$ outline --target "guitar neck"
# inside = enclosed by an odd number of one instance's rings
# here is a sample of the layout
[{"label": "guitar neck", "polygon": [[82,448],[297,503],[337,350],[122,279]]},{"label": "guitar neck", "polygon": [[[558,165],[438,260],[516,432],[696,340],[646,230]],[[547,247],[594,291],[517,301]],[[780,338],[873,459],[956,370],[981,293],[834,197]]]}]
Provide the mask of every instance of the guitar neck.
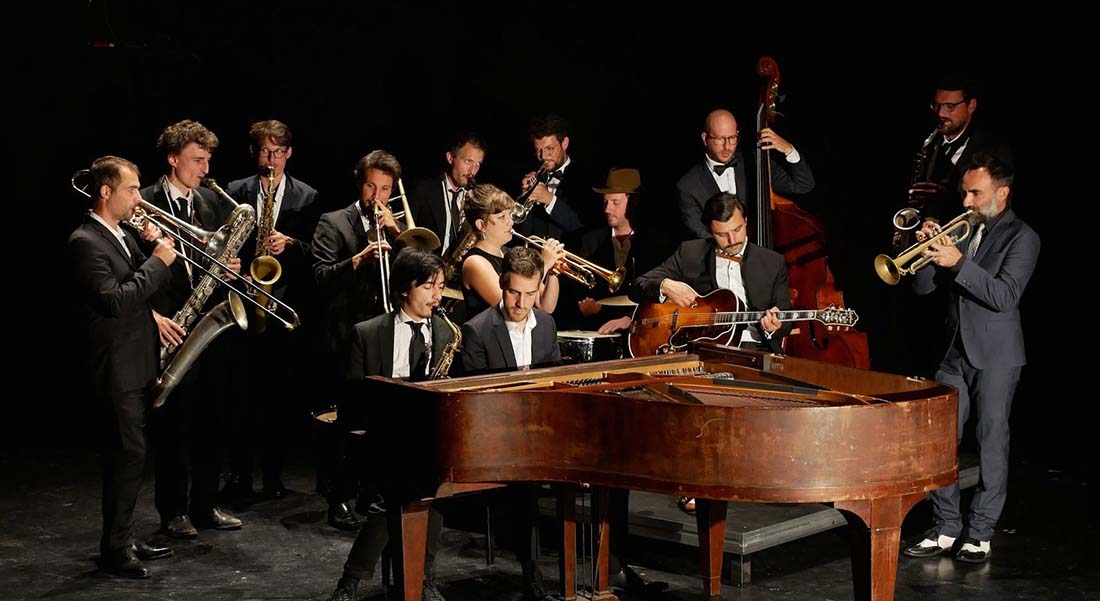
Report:
[{"label": "guitar neck", "polygon": [[[750,324],[759,322],[765,315],[767,311],[750,311],[748,312],[721,312],[713,314],[715,325],[727,325]],[[782,322],[806,321],[816,319],[818,314],[818,310],[799,310],[797,311],[781,311],[776,314],[777,319]]]}]

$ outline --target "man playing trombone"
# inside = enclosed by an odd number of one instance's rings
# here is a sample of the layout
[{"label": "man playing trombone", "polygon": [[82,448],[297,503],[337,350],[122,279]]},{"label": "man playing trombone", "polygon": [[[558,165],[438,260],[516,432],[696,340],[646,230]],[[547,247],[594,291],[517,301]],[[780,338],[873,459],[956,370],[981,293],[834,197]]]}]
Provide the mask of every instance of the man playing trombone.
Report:
[{"label": "man playing trombone", "polygon": [[[134,240],[122,232],[119,223],[130,219],[140,199],[137,166],[125,159],[109,156],[97,159],[90,168],[92,207],[83,224],[70,235],[67,248],[81,324],[75,331],[87,334],[87,366],[96,399],[102,410],[105,438],[102,515],[101,568],[124,577],[145,578],[150,573],[140,561],[170,556],[171,549],[151,546],[133,539],[133,513],[143,478],[146,454],[146,400],[144,392],[157,374],[158,331],[150,301],[155,292],[166,287],[172,277],[169,270],[176,257],[170,237],[154,243],[152,255],[147,258]],[[182,331],[173,331],[173,337],[182,336]]]},{"label": "man playing trombone", "polygon": [[[322,329],[330,359],[325,363],[334,369],[325,377],[335,396],[346,371],[354,324],[365,321],[384,312],[384,292],[389,285],[386,264],[392,243],[400,232],[387,203],[401,175],[401,167],[394,155],[382,150],[375,150],[360,159],[355,166],[354,173],[358,199],[346,208],[322,215],[313,236],[313,271],[326,321]],[[354,530],[358,526],[358,519],[348,509],[344,501],[354,493],[341,486],[340,468],[335,468],[329,499],[329,523],[335,527]],[[340,418],[342,428],[349,425],[348,413],[344,411]]]},{"label": "man playing trombone", "polygon": [[[164,533],[173,538],[193,539],[198,537],[197,527],[225,530],[242,528],[240,520],[220,510],[216,501],[220,476],[217,442],[222,409],[231,394],[224,381],[231,376],[227,345],[215,343],[201,356],[201,364],[191,368],[172,394],[173,401],[153,412],[150,421],[156,453],[155,504],[160,515]],[[158,138],[157,149],[165,155],[168,171],[153,184],[141,190],[143,200],[182,221],[212,232],[225,223],[235,206],[211,190],[200,187],[210,168],[210,159],[219,142],[215,134],[198,122],[185,120],[167,127]],[[204,274],[185,260],[174,263],[171,286],[152,298],[153,308],[163,317],[156,318],[163,337],[178,345],[171,331],[171,316],[188,302]],[[195,260],[200,258],[181,242],[177,251]],[[239,271],[240,260],[234,257],[225,262],[232,271]],[[184,230],[175,234],[181,238],[188,235]]]}]

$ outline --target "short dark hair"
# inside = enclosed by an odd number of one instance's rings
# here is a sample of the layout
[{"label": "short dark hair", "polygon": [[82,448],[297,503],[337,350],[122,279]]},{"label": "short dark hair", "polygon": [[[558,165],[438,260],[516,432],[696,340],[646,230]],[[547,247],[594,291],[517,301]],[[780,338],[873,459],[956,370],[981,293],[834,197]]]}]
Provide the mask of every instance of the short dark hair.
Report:
[{"label": "short dark hair", "polygon": [[530,140],[537,140],[552,135],[556,137],[559,142],[569,135],[569,125],[565,118],[555,114],[548,114],[536,118],[531,122],[529,130]]},{"label": "short dark hair", "polygon": [[422,285],[432,279],[436,273],[444,270],[444,264],[441,257],[431,252],[420,249],[407,247],[401,250],[394,259],[390,272],[391,300],[395,306],[399,306],[402,301],[402,296],[413,288]]},{"label": "short dark hair", "polygon": [[168,126],[158,137],[157,148],[167,156],[180,154],[185,147],[191,143],[195,143],[201,148],[209,152],[213,152],[217,148],[219,141],[216,135],[210,130],[197,121],[185,120]]},{"label": "short dark hair", "polygon": [[1011,187],[1014,180],[1014,171],[1011,164],[992,153],[982,152],[976,152],[970,157],[965,166],[963,173],[973,170],[984,169],[988,172],[996,187],[1006,186]]},{"label": "short dark hair", "polygon": [[264,139],[269,138],[277,144],[281,146],[292,147],[292,134],[288,126],[280,121],[276,120],[264,120],[252,124],[250,128],[250,135],[252,148],[255,152],[259,150]]},{"label": "short dark hair", "polygon": [[468,144],[475,148],[479,149],[486,153],[486,145],[482,137],[474,131],[464,131],[457,134],[453,139],[450,146],[449,151],[453,156],[457,156],[461,149]]},{"label": "short dark hair", "polygon": [[514,247],[507,250],[503,259],[500,278],[500,283],[502,290],[507,284],[509,276],[513,273],[526,277],[537,276],[541,278],[544,264],[540,253],[532,248],[524,247]]},{"label": "short dark hair", "polygon": [[401,166],[395,157],[391,154],[383,150],[375,150],[362,157],[356,164],[354,170],[354,174],[357,186],[360,187],[366,182],[368,170],[372,168],[377,169],[391,176],[395,184],[400,177],[401,173]]},{"label": "short dark hair", "polygon": [[701,220],[704,226],[709,226],[712,221],[724,222],[730,219],[733,215],[735,211],[740,210],[744,216],[744,207],[739,197],[735,194],[724,192],[720,192],[709,198],[703,208],[701,216]]},{"label": "short dark hair", "polygon": [[938,82],[936,88],[937,90],[954,91],[960,91],[963,95],[964,101],[968,101],[979,96],[976,83],[966,74],[962,72],[951,72],[943,75]]},{"label": "short dark hair", "polygon": [[122,176],[121,169],[127,168],[133,171],[140,178],[140,171],[136,164],[124,158],[109,155],[95,159],[89,170],[93,183],[90,202],[93,206],[99,201],[99,189],[106,184],[113,192],[121,184]]}]

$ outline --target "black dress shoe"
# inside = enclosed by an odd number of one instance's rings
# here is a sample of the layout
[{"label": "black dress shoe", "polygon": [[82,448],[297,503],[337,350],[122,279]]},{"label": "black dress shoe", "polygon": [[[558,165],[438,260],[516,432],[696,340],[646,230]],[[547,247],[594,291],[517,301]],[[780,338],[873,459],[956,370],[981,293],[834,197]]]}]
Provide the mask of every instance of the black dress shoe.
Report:
[{"label": "black dress shoe", "polygon": [[957,560],[970,563],[984,563],[988,560],[991,553],[990,541],[982,541],[972,538],[967,538],[959,550],[956,556]]},{"label": "black dress shoe", "polygon": [[328,521],[329,525],[335,528],[343,530],[352,531],[357,530],[362,524],[358,517],[353,513],[346,503],[340,503],[335,505],[330,506],[328,512]]},{"label": "black dress shoe", "polygon": [[641,598],[652,598],[664,594],[669,588],[668,582],[650,580],[646,578],[644,572],[639,572],[632,567],[624,563],[623,569],[620,573],[619,577],[614,579],[622,583],[612,581],[610,585],[619,586],[625,590]]},{"label": "black dress shoe", "polygon": [[162,523],[162,532],[171,538],[184,539],[197,539],[198,533],[187,514],[182,514],[173,517]]},{"label": "black dress shoe", "polygon": [[348,576],[342,576],[338,582],[337,586],[329,601],[357,601],[358,598],[357,593],[359,579]]},{"label": "black dress shoe", "polygon": [[903,552],[906,556],[920,558],[934,557],[948,551],[953,547],[956,540],[955,538],[942,535],[934,528],[925,532],[922,540],[918,543],[904,549]]},{"label": "black dress shoe", "polygon": [[131,545],[124,548],[109,551],[101,555],[101,566],[103,570],[118,576],[137,579],[142,579],[150,577],[150,572],[141,562],[135,554]]},{"label": "black dress shoe", "polygon": [[236,530],[241,528],[243,524],[241,520],[224,512],[219,507],[214,507],[209,511],[196,518],[196,523],[200,528],[223,530]]},{"label": "black dress shoe", "polygon": [[166,546],[159,546],[138,541],[131,546],[135,554],[140,560],[147,561],[171,557],[173,554],[173,548]]}]

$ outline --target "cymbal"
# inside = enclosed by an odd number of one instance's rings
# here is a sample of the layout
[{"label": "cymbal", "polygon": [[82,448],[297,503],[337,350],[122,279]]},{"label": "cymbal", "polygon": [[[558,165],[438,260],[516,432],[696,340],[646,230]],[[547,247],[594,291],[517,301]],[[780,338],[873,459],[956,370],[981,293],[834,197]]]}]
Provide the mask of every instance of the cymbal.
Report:
[{"label": "cymbal", "polygon": [[446,287],[441,295],[445,298],[449,298],[457,300],[464,300],[464,295],[462,291],[454,288]]},{"label": "cymbal", "polygon": [[603,306],[636,306],[637,304],[629,299],[627,295],[621,295],[617,296],[609,297],[596,301]]}]

